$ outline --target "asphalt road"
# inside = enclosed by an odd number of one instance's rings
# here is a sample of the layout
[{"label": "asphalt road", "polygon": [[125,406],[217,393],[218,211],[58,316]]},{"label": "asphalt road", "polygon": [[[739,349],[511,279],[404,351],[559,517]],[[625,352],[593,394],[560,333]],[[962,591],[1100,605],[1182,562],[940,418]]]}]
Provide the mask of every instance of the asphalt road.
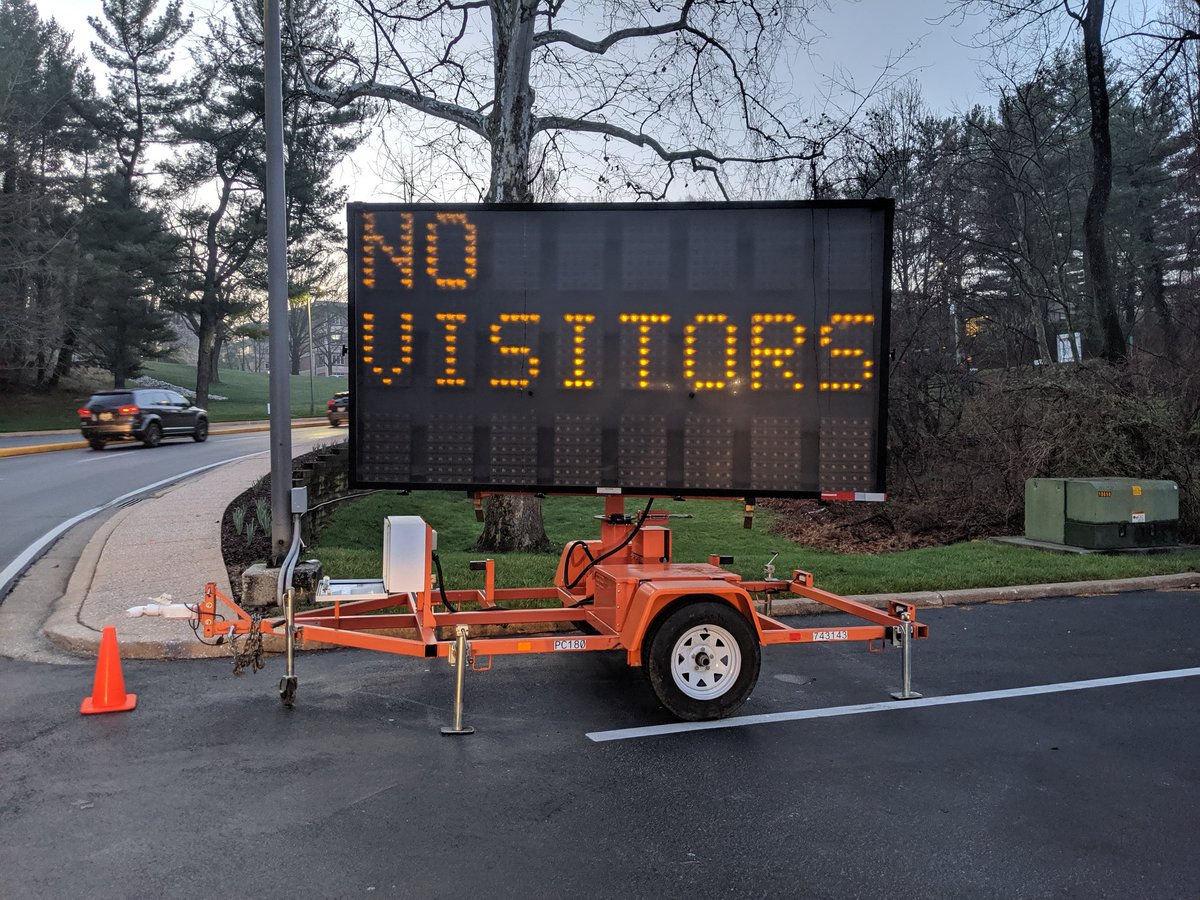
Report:
[{"label": "asphalt road", "polygon": [[[262,674],[234,679],[227,662],[125,663],[126,685],[141,696],[135,712],[82,718],[77,705],[90,690],[91,668],[0,661],[0,871],[21,897],[399,896],[628,897],[1194,897],[1200,894],[1200,827],[1200,678],[1194,676],[1048,694],[596,743],[588,733],[667,722],[637,672],[609,654],[579,654],[497,659],[490,673],[468,673],[466,721],[478,730],[472,737],[442,737],[437,728],[449,722],[453,672],[445,664],[355,651],[300,656],[298,706],[284,711],[273,692],[283,664],[274,658]],[[1183,669],[1200,665],[1200,592],[1178,592],[1051,600],[922,611],[932,636],[916,646],[914,687],[930,697]],[[769,648],[747,715],[885,701],[898,680],[898,652],[870,655],[856,644]]]},{"label": "asphalt road", "polygon": [[[91,511],[96,511],[148,487],[170,481],[201,468],[269,450],[269,431],[227,435],[212,434],[206,442],[197,444],[189,438],[165,440],[158,448],[148,449],[134,443],[111,445],[101,453],[84,448],[5,458],[0,458],[0,508],[6,511],[4,526],[0,531],[0,600],[16,577],[36,556],[36,547],[66,524]],[[293,444],[298,446],[302,441],[343,439],[346,430],[315,426],[292,434]]]}]

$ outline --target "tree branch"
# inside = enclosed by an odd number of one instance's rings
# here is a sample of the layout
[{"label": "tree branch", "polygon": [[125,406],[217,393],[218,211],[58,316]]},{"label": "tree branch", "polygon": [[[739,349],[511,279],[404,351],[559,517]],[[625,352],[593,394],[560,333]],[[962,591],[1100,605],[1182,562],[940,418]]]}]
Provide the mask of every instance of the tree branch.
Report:
[{"label": "tree branch", "polygon": [[681,9],[679,18],[675,21],[658,25],[622,29],[614,32],[597,41],[587,39],[568,31],[560,29],[551,29],[537,34],[534,38],[534,46],[539,47],[554,43],[563,43],[594,54],[603,55],[610,48],[621,41],[674,33],[688,29],[687,17],[694,0],[686,0]]},{"label": "tree branch", "polygon": [[689,161],[696,163],[703,160],[716,165],[737,162],[759,164],[789,161],[803,161],[811,159],[821,153],[783,153],[766,156],[724,156],[704,148],[691,148],[680,150],[668,150],[656,139],[643,133],[634,132],[611,123],[566,116],[542,116],[535,119],[533,129],[534,133],[555,130],[600,134],[616,138],[637,146],[651,149],[665,162]]},{"label": "tree branch", "polygon": [[[307,91],[313,96],[338,109],[343,108],[359,98],[368,97],[396,102],[418,111],[462,126],[486,139],[488,135],[484,117],[476,111],[468,109],[457,104],[426,96],[404,87],[382,84],[369,80],[333,89],[321,86],[312,79],[302,53],[298,53],[298,68]],[[293,34],[297,33],[289,5],[288,16],[289,26]]]}]

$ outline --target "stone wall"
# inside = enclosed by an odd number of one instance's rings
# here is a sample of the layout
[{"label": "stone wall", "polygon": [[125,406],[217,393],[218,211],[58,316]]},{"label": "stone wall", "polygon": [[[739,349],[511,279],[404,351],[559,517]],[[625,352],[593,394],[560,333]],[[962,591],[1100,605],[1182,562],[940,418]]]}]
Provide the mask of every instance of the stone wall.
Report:
[{"label": "stone wall", "polygon": [[336,504],[321,505],[337,498],[345,496],[349,489],[349,456],[347,444],[342,444],[318,450],[315,456],[293,469],[292,487],[305,487],[307,491],[309,513],[302,517],[302,538],[306,544],[311,544],[329,519],[336,508]]}]

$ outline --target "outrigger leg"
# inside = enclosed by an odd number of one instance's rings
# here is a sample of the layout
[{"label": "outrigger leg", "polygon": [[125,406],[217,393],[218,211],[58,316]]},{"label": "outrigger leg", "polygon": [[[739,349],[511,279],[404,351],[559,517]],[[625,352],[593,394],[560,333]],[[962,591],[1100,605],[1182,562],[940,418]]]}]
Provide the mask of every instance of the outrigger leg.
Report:
[{"label": "outrigger leg", "polygon": [[924,695],[911,690],[911,649],[914,627],[910,610],[902,607],[899,611],[899,616],[903,622],[902,626],[895,630],[898,634],[901,648],[901,689],[890,695],[898,700],[919,699]]},{"label": "outrigger leg", "polygon": [[462,721],[464,681],[465,671],[469,651],[467,641],[469,626],[460,623],[455,630],[456,638],[450,661],[456,668],[456,676],[454,706],[454,726],[443,726],[440,730],[443,735],[464,735],[474,733],[475,729],[470,726],[463,726]]},{"label": "outrigger leg", "polygon": [[298,683],[295,673],[295,602],[293,589],[289,588],[285,594],[286,631],[285,636],[286,658],[286,674],[281,680],[279,686],[279,693],[281,700],[286,707],[290,708],[294,706]]}]

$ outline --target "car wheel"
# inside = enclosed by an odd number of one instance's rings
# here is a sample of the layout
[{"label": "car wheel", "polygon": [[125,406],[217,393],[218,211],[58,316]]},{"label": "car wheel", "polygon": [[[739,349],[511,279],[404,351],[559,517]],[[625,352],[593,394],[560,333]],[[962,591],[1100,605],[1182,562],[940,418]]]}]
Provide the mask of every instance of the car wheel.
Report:
[{"label": "car wheel", "polygon": [[104,440],[96,438],[88,438],[88,444],[93,451],[104,451],[106,444]]},{"label": "car wheel", "polygon": [[146,428],[142,439],[142,443],[149,448],[157,447],[160,443],[162,438],[162,430],[160,425],[156,422],[151,422]]},{"label": "car wheel", "polygon": [[655,629],[649,650],[646,671],[652,689],[664,707],[682,719],[691,721],[724,718],[740,707],[755,687],[760,669],[761,651],[754,628],[742,613],[726,603],[698,600],[675,607],[667,612]]},{"label": "car wheel", "polygon": [[209,426],[206,419],[199,419],[194,429],[192,437],[195,442],[203,442],[207,439]]}]

